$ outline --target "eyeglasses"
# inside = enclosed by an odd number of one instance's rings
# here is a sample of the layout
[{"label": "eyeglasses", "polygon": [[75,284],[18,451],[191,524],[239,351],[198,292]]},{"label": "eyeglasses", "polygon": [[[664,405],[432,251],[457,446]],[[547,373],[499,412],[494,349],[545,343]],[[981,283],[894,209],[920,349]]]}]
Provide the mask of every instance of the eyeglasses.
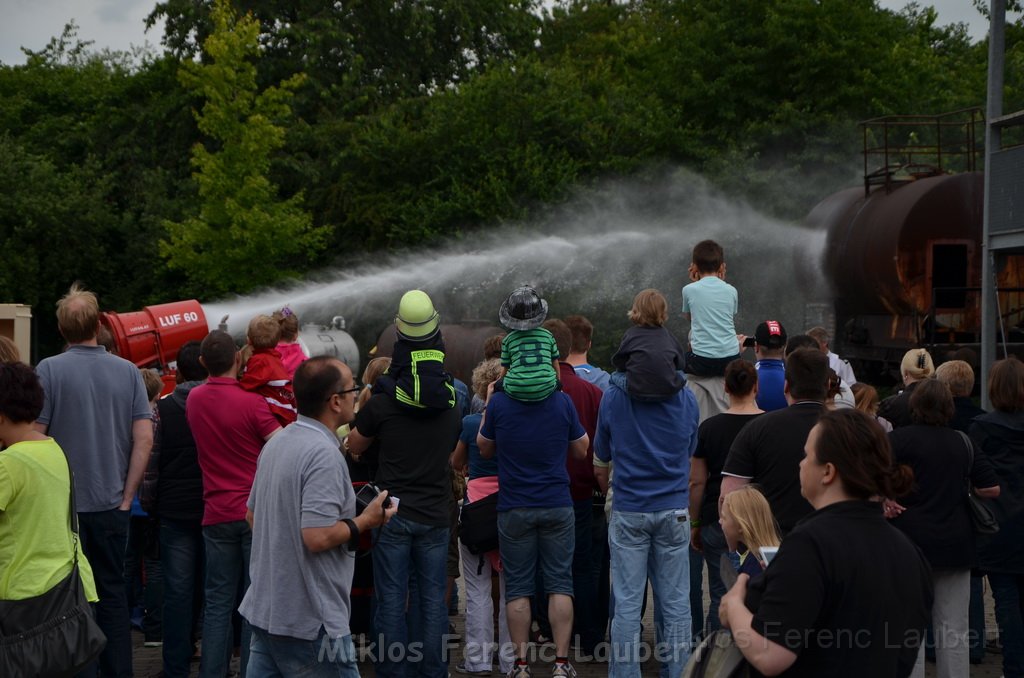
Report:
[{"label": "eyeglasses", "polygon": [[343,396],[349,393],[358,393],[364,386],[356,384],[354,387],[337,391],[334,395]]}]

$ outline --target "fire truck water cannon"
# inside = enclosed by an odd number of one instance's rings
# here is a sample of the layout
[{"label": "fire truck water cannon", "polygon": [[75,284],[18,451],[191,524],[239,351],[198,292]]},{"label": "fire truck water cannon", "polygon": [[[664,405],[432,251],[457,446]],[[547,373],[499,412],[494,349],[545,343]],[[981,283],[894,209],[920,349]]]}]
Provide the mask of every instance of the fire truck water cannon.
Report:
[{"label": "fire truck water cannon", "polygon": [[[170,393],[175,383],[177,354],[182,345],[193,340],[202,341],[211,329],[201,304],[195,299],[145,307],[140,311],[123,313],[103,312],[100,317],[101,323],[113,335],[113,343],[119,355],[140,367],[159,369],[165,384],[164,393]],[[345,331],[345,320],[340,316],[335,316],[327,327],[310,322],[302,326],[299,337],[311,355],[329,355],[337,357],[351,367],[354,373],[358,373],[360,353],[352,336]],[[235,339],[245,343],[244,327],[248,325],[247,319],[240,335],[232,330]],[[223,316],[219,328],[228,331],[228,316]]]},{"label": "fire truck water cannon", "polygon": [[104,312],[100,315],[101,324],[111,332],[114,344],[120,356],[140,367],[157,368],[162,374],[165,384],[165,391],[173,390],[177,354],[182,345],[193,340],[201,341],[210,331],[202,306],[195,299],[145,307],[141,311],[124,313]]}]

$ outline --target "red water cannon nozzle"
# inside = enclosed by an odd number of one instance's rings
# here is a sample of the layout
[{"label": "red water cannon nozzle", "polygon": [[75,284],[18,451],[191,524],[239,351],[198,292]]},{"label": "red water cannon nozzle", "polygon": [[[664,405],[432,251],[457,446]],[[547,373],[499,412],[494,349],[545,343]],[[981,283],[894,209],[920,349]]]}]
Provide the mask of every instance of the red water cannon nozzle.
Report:
[{"label": "red water cannon nozzle", "polygon": [[141,311],[124,313],[104,312],[100,315],[101,322],[112,334],[119,355],[140,367],[156,367],[164,373],[165,382],[170,375],[172,385],[177,353],[181,346],[191,340],[201,340],[208,334],[209,328],[201,305],[195,299],[145,307]]}]

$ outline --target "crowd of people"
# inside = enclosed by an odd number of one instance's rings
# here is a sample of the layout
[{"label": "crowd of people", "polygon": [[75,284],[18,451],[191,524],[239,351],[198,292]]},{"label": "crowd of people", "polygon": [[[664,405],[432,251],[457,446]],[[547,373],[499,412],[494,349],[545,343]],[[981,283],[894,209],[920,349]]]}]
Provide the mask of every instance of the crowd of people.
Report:
[{"label": "crowd of people", "polygon": [[[701,638],[726,632],[756,675],[921,676],[932,651],[941,677],[963,677],[985,649],[983,591],[986,577],[994,598],[1005,677],[1024,677],[1024,539],[1024,364],[1011,357],[991,365],[988,414],[974,404],[975,370],[963,359],[936,364],[923,348],[908,352],[900,366],[904,389],[884,400],[830,349],[828,333],[820,326],[791,337],[777,319],[760,322],[749,338],[735,331],[738,291],[726,282],[724,252],[713,240],[696,245],[680,307],[690,325],[686,343],[667,330],[670,302],[654,288],[637,292],[610,373],[589,362],[594,326],[582,315],[551,317],[547,301],[531,286],[513,289],[496,313],[506,332],[487,340],[469,385],[448,374],[440,314],[426,293],[412,289],[399,300],[391,355],[370,360],[360,382],[338,358],[306,355],[290,309],[250,320],[245,348],[219,329],[179,349],[174,391],[162,398],[160,376],[121,359],[103,345],[96,296],[75,285],[57,306],[58,324],[68,348],[32,369],[0,340],[0,601],[36,597],[76,570],[108,643],[79,676],[132,676],[132,622],[142,627],[147,645],[162,646],[164,675],[225,676],[235,654],[242,676],[359,675],[359,661],[372,661],[378,676],[506,675],[527,678],[542,659],[557,678],[572,678],[580,661],[607,660],[609,676],[633,677],[651,657],[665,678],[681,676]],[[989,504],[1001,529],[983,536],[975,530],[968,496]],[[464,596],[464,634],[458,643],[448,617],[458,610]],[[645,643],[642,618],[652,603],[654,644]],[[79,514],[77,538],[65,523],[69,505]]]}]

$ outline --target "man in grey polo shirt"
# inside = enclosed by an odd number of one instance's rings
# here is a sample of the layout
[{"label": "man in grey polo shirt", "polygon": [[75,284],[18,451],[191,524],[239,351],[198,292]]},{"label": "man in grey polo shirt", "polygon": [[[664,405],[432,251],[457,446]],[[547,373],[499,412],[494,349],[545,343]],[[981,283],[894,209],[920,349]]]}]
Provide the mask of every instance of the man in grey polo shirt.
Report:
[{"label": "man in grey polo shirt", "polygon": [[293,382],[299,417],[266,444],[260,456],[246,515],[253,532],[250,564],[251,584],[239,609],[253,629],[248,668],[249,675],[360,676],[349,629],[351,583],[359,534],[384,523],[397,511],[397,507],[382,508],[387,492],[383,492],[357,517],[354,491],[335,431],[352,420],[357,389],[349,368],[334,357],[322,356],[305,361],[296,371]]},{"label": "man in grey polo shirt", "polygon": [[57,305],[58,328],[68,345],[66,352],[41,361],[36,369],[45,393],[45,402],[36,424],[37,430],[54,438],[67,455],[74,477],[82,549],[93,569],[100,600],[96,606],[96,621],[107,637],[107,644],[98,661],[101,676],[127,677],[132,675],[132,653],[129,615],[123,571],[131,504],[145,471],[153,443],[152,412],[139,370],[130,362],[112,354],[98,344],[99,312],[97,297],[75,283]]}]

